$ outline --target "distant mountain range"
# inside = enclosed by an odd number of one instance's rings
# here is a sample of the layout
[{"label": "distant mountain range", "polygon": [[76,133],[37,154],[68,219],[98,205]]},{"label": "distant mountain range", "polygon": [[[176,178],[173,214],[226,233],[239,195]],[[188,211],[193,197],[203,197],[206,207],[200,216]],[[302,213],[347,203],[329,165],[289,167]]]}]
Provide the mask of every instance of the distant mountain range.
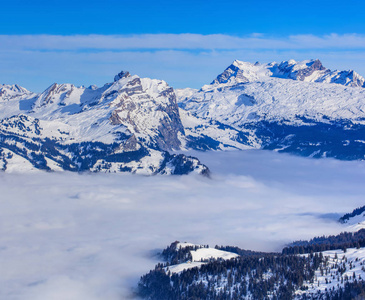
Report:
[{"label": "distant mountain range", "polygon": [[41,169],[46,170],[56,170],[108,172],[130,172],[142,174],[186,174],[191,172],[209,174],[208,167],[200,163],[198,159],[181,154],[176,154],[175,150],[215,150],[260,148],[315,157],[331,157],[348,160],[364,159],[365,151],[365,79],[353,71],[332,71],[325,68],[319,60],[297,62],[291,60],[280,63],[256,64],[235,61],[209,85],[205,85],[199,90],[189,89],[175,90],[162,80],[143,78],[123,72],[116,75],[113,82],[100,87],[77,87],[71,84],[53,84],[42,93],[33,93],[17,85],[0,85],[0,170],[17,171]]}]

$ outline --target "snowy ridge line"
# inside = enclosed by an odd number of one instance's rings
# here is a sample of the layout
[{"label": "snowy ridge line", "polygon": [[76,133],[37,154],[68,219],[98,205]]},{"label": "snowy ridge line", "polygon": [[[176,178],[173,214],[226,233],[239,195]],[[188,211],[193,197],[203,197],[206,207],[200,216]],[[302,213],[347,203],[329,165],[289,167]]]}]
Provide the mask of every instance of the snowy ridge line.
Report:
[{"label": "snowy ridge line", "polygon": [[365,79],[353,70],[343,71],[332,71],[324,67],[319,59],[315,59],[296,62],[296,61],[292,59],[288,61],[283,61],[280,63],[273,62],[266,64],[261,64],[257,62],[254,64],[237,60],[236,60],[221,74],[211,83],[211,85],[243,83],[264,80],[265,77],[271,77],[296,80],[300,81],[326,83],[332,83],[354,87],[365,87]]},{"label": "snowy ridge line", "polygon": [[[71,84],[53,84],[40,94],[34,94],[17,85],[0,85],[0,133],[1,149],[9,151],[29,161],[36,169],[105,172],[130,172],[142,174],[186,174],[192,172],[208,175],[208,169],[195,158],[166,154],[166,151],[201,150],[265,149],[317,158],[328,157],[350,160],[365,160],[365,91],[363,87],[363,78],[354,72],[329,71],[317,60],[298,62],[291,60],[282,63],[256,64],[235,61],[209,85],[203,86],[201,90],[188,89],[175,91],[163,80],[144,78],[122,71],[114,77],[114,81],[101,87],[77,87]],[[5,171],[11,160],[14,156],[2,156],[2,166]]]},{"label": "snowy ridge line", "polygon": [[365,150],[362,137],[365,131],[365,89],[355,82],[353,76],[346,75],[344,81],[328,80],[330,75],[347,73],[329,71],[317,60],[298,62],[292,61],[267,64],[253,64],[239,61],[235,61],[209,85],[205,85],[199,90],[179,90],[177,95],[183,123],[189,138],[195,141],[195,149],[212,149],[217,150],[233,148],[239,149],[258,148],[297,154],[313,158],[331,157],[348,160],[364,160]]},{"label": "snowy ridge line", "polygon": [[186,262],[175,265],[170,265],[165,268],[166,273],[172,274],[181,272],[188,269],[198,267],[209,262],[216,260],[225,260],[238,257],[239,255],[237,254],[212,248],[200,248],[195,250],[190,250],[191,259]]},{"label": "snowy ridge line", "polygon": [[[132,76],[127,72],[122,72],[115,77],[115,81],[100,88],[93,86],[88,88],[75,86],[71,84],[53,84],[42,93],[37,95],[17,86],[3,86],[0,98],[0,134],[0,148],[7,153],[14,153],[14,155],[1,155],[2,170],[9,171],[8,166],[13,165],[12,171],[16,170],[16,163],[22,161],[16,158],[19,156],[29,161],[29,169],[81,171],[104,172],[129,172],[146,175],[161,174],[187,174],[191,172],[208,175],[209,169],[200,163],[198,159],[180,154],[170,154],[166,151],[180,148],[184,130],[181,122],[174,92],[164,81]],[[23,162],[19,167],[19,171],[25,171]]]}]

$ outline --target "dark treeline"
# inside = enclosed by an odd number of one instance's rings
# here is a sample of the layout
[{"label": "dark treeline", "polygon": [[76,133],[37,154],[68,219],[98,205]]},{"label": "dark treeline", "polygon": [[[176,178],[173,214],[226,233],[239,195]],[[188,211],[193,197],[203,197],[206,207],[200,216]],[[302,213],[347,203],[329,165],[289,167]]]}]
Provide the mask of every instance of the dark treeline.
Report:
[{"label": "dark treeline", "polygon": [[360,280],[360,281],[355,280],[354,282],[348,282],[344,284],[344,287],[340,287],[336,289],[335,288],[329,289],[323,292],[318,292],[314,294],[304,294],[299,300],[361,300],[365,299],[365,282]]},{"label": "dark treeline", "polygon": [[[151,300],[175,299],[180,300],[210,299],[221,300],[251,299],[260,300],[271,299],[275,300],[298,299],[305,300],[313,299],[330,300],[365,299],[365,284],[359,275],[347,276],[346,271],[353,269],[353,262],[348,262],[344,255],[342,259],[335,257],[336,263],[329,264],[329,257],[323,257],[322,251],[329,250],[365,247],[365,228],[354,233],[345,232],[335,236],[327,236],[317,237],[307,241],[298,241],[283,249],[282,253],[268,253],[251,251],[232,246],[215,246],[216,249],[236,253],[241,256],[229,260],[217,259],[206,260],[204,264],[199,267],[190,268],[174,274],[169,271],[169,266],[185,262],[189,262],[192,258],[191,251],[207,247],[209,245],[179,247],[179,242],[174,242],[161,253],[166,263],[156,265],[155,269],[141,277],[138,287],[138,296]],[[312,291],[319,283],[315,274],[316,270],[327,276],[325,283],[330,285],[323,291]],[[295,295],[295,291],[302,291],[302,295]],[[361,269],[365,272],[365,266]]]},{"label": "dark treeline", "polygon": [[[162,251],[161,256],[165,262],[164,266],[179,264],[193,259],[190,252],[202,248],[209,248],[209,245],[198,245],[190,246],[178,247],[180,241],[176,241]],[[267,255],[280,254],[278,253],[271,253],[254,251],[242,249],[238,247],[232,246],[220,246],[216,245],[214,249],[235,253],[241,256],[257,256],[262,257]]]},{"label": "dark treeline", "polygon": [[241,256],[258,256],[262,257],[268,255],[277,254],[279,253],[275,253],[261,252],[248,250],[242,249],[238,247],[234,246],[217,246],[216,244],[215,249],[235,253]]},{"label": "dark treeline", "polygon": [[179,241],[176,241],[162,251],[161,255],[163,259],[166,263],[165,265],[173,265],[188,261],[192,259],[192,257],[190,251],[196,250],[200,248],[209,247],[208,245],[198,245],[190,246],[178,247]]},{"label": "dark treeline", "polygon": [[283,254],[300,254],[323,251],[339,249],[346,251],[347,248],[356,248],[365,247],[365,229],[362,229],[354,233],[350,232],[343,232],[336,236],[332,235],[327,237],[326,236],[318,237],[314,238],[309,241],[297,241],[284,248],[282,251]]},{"label": "dark treeline", "polygon": [[365,206],[363,206],[355,209],[350,213],[348,213],[343,216],[339,219],[339,222],[344,223],[349,220],[349,219],[361,214],[364,212],[365,212]]},{"label": "dark treeline", "polygon": [[243,299],[250,294],[253,299],[262,300],[267,299],[268,295],[271,295],[271,299],[284,300],[293,298],[294,291],[302,286],[304,281],[309,281],[313,280],[315,271],[323,261],[322,254],[312,254],[305,257],[292,255],[269,254],[264,257],[252,256],[239,257],[231,260],[221,260],[211,261],[203,265],[199,268],[193,268],[185,270],[179,273],[170,274],[168,270],[161,264],[157,265],[154,270],[141,277],[138,288],[139,296],[150,300],[179,299]]}]

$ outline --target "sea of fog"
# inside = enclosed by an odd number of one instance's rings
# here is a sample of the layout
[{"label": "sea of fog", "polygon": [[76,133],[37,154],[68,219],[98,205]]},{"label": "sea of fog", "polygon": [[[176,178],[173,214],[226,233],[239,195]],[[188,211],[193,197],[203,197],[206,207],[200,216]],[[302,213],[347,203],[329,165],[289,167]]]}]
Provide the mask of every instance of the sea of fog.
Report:
[{"label": "sea of fog", "polygon": [[347,228],[336,222],[340,215],[365,204],[365,162],[347,162],[328,159],[317,160],[292,156],[265,151],[254,150],[247,151],[192,153],[211,168],[211,179],[196,175],[182,176],[139,176],[127,174],[101,174],[45,173],[14,174],[0,173],[0,299],[43,299],[61,300],[130,299],[139,277],[154,267],[158,260],[155,254],[175,240],[211,245],[234,245],[246,249],[269,251],[280,251],[285,244],[294,240],[305,239],[324,234],[336,234]]}]

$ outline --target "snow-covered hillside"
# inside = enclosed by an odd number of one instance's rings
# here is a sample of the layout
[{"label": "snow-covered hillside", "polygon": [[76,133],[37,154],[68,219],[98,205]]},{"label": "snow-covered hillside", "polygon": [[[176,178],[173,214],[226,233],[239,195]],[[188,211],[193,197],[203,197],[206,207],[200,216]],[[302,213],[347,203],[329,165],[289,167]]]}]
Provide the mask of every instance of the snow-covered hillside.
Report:
[{"label": "snow-covered hillside", "polygon": [[365,281],[365,248],[352,248],[345,251],[341,250],[335,250],[320,252],[324,259],[324,260],[316,271],[313,280],[304,282],[304,288],[296,291],[296,299],[303,299],[299,296],[306,294],[306,296],[315,295],[319,292],[324,293],[327,291],[336,290],[340,288],[344,288],[345,284],[349,282],[360,281]]},{"label": "snow-covered hillside", "polygon": [[[177,243],[177,250],[188,247],[191,248],[190,253],[191,259],[181,263],[174,265],[170,265],[165,268],[165,272],[171,274],[178,273],[191,268],[199,267],[204,264],[210,261],[217,260],[226,260],[240,256],[234,253],[213,248],[208,247],[208,248],[202,246],[189,243]],[[197,250],[192,250],[195,249]]]},{"label": "snow-covered hillside", "polygon": [[[178,253],[174,257],[186,257],[182,263],[170,265],[169,260],[164,264],[158,264],[155,268],[141,278],[138,288],[139,294],[143,299],[213,299],[217,298],[230,300],[237,299],[249,300],[264,299],[294,299],[298,300],[315,299],[361,299],[365,291],[365,248],[345,248],[346,243],[344,239],[341,249],[317,252],[310,249],[304,254],[247,252],[247,250],[229,246],[225,247],[239,253],[240,255],[233,253],[198,245],[185,243],[179,244],[174,243],[162,252],[165,254],[172,250]],[[186,256],[186,249],[189,249],[189,257]]]},{"label": "snow-covered hillside", "polygon": [[[187,127],[191,136],[199,136],[207,124],[219,124],[219,129],[225,129],[221,132],[205,130],[205,135],[227,147],[243,148],[239,144],[246,146],[301,154],[301,155],[318,157],[329,156],[344,159],[363,159],[365,152],[363,135],[365,122],[365,90],[363,86],[363,78],[352,71],[346,72],[331,71],[324,68],[319,60],[296,62],[291,60],[280,64],[274,63],[261,65],[235,61],[209,85],[204,86],[197,92],[189,90],[185,93],[180,90],[178,102],[181,109],[187,111],[202,123],[189,126],[192,118],[183,120],[183,124]],[[232,141],[238,142],[235,146]]]},{"label": "snow-covered hillside", "polygon": [[342,216],[339,220],[339,222],[343,224],[347,227],[349,231],[351,231],[355,232],[361,229],[365,228],[365,206],[363,206],[355,209],[350,213],[348,213]]},{"label": "snow-covered hillside", "polygon": [[[271,121],[284,120],[298,125],[303,124],[298,117],[306,117],[317,121],[328,122],[328,120],[345,119],[350,119],[356,122],[364,124],[365,114],[365,88],[355,88],[338,85],[315,82],[311,80],[302,80],[312,82],[303,82],[299,80],[289,80],[272,76],[267,64],[264,66],[235,61],[232,65],[221,74],[211,85],[206,85],[186,99],[184,95],[179,101],[182,107],[200,117],[206,117],[238,127],[248,123],[263,120]],[[238,71],[232,71],[232,66],[236,67]]]}]

